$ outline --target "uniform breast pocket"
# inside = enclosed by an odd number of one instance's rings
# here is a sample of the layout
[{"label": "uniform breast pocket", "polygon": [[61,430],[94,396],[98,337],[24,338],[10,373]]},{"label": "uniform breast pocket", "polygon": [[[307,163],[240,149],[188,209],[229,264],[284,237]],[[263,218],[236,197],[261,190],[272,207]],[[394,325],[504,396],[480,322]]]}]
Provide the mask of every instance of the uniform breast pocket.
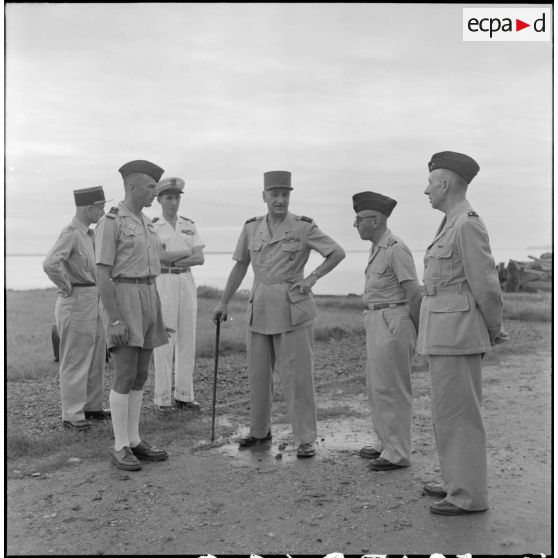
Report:
[{"label": "uniform breast pocket", "polygon": [[302,248],[302,241],[294,241],[292,242],[281,242],[281,249],[282,253],[289,261],[293,261],[300,252]]},{"label": "uniform breast pocket", "polygon": [[433,248],[428,255],[429,256],[427,265],[428,267],[428,277],[434,279],[448,280],[452,278],[452,255],[453,251],[451,246],[441,247]]},{"label": "uniform breast pocket", "polygon": [[378,267],[372,268],[368,270],[366,274],[369,283],[372,288],[376,288],[380,289],[384,287],[386,282],[386,277],[388,273],[388,269],[387,264],[383,264]]},{"label": "uniform breast pocket", "polygon": [[252,260],[254,260],[258,259],[261,255],[262,254],[263,242],[262,240],[255,240],[250,242],[249,246],[249,250],[251,255]]},{"label": "uniform breast pocket", "polygon": [[90,261],[90,257],[89,253],[85,250],[77,250],[71,258],[71,260],[78,269],[84,270],[88,270],[93,268],[93,262]]}]

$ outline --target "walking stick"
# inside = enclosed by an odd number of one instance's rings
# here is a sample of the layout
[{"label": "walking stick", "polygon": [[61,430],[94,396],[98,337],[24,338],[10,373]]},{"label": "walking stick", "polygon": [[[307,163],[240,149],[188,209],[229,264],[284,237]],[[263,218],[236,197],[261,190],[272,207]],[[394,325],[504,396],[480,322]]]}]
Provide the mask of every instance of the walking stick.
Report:
[{"label": "walking stick", "polygon": [[211,441],[214,441],[215,437],[215,422],[216,400],[217,377],[218,367],[219,343],[220,328],[221,318],[221,312],[215,317],[217,318],[216,325],[215,355],[214,375],[213,394],[212,417],[212,430]]}]

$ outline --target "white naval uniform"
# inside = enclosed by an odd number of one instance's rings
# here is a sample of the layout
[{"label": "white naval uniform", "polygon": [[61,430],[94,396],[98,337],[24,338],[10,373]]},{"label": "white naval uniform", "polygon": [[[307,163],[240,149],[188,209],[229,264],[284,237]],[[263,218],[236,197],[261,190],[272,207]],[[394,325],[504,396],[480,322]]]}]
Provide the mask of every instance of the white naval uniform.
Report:
[{"label": "white naval uniform", "polygon": [[[162,265],[162,273],[155,279],[161,302],[164,322],[167,327],[177,330],[171,336],[168,344],[154,349],[155,379],[154,404],[164,406],[171,405],[173,362],[174,355],[174,400],[189,402],[194,401],[193,375],[195,359],[197,304],[197,294],[195,282],[190,268],[179,274],[164,273],[166,266]],[[197,231],[195,223],[189,219],[178,215],[175,229],[161,215],[153,220],[154,227],[166,251],[182,251],[205,246]]]}]

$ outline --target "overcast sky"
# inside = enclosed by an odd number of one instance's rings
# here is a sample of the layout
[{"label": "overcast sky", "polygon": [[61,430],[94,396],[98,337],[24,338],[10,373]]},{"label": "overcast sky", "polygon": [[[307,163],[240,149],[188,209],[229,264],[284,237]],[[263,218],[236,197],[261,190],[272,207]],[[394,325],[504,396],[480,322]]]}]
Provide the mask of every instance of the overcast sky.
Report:
[{"label": "overcast sky", "polygon": [[[118,168],[131,159],[149,159],[164,168],[166,176],[182,176],[187,183],[180,213],[195,220],[209,251],[232,251],[244,220],[267,211],[260,197],[265,170],[290,170],[294,175],[290,211],[311,217],[347,250],[366,248],[353,228],[352,194],[371,189],[399,200],[389,227],[414,250],[423,250],[431,240],[443,215],[431,208],[424,193],[431,154],[444,150],[463,151],[476,159],[482,169],[469,188],[469,200],[487,224],[493,247],[501,250],[551,244],[552,71],[551,42],[462,42],[462,4],[184,4],[7,4],[6,15],[6,253],[46,253],[74,213],[72,190],[102,184],[115,205],[124,195]],[[160,208],[156,201],[145,213],[154,217]]]}]

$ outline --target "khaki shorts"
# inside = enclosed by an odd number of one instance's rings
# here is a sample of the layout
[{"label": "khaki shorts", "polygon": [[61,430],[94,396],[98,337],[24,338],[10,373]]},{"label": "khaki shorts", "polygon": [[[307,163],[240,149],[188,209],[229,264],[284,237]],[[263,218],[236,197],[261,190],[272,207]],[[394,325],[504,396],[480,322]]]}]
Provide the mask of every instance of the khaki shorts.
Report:
[{"label": "khaki shorts", "polygon": [[[166,344],[168,340],[162,316],[160,300],[156,288],[155,281],[150,285],[145,284],[121,283],[115,283],[115,295],[120,314],[128,329],[128,341],[127,346],[151,349]],[[108,341],[108,319],[105,312],[103,312],[103,322],[107,339]],[[116,345],[108,344],[109,349]]]}]

